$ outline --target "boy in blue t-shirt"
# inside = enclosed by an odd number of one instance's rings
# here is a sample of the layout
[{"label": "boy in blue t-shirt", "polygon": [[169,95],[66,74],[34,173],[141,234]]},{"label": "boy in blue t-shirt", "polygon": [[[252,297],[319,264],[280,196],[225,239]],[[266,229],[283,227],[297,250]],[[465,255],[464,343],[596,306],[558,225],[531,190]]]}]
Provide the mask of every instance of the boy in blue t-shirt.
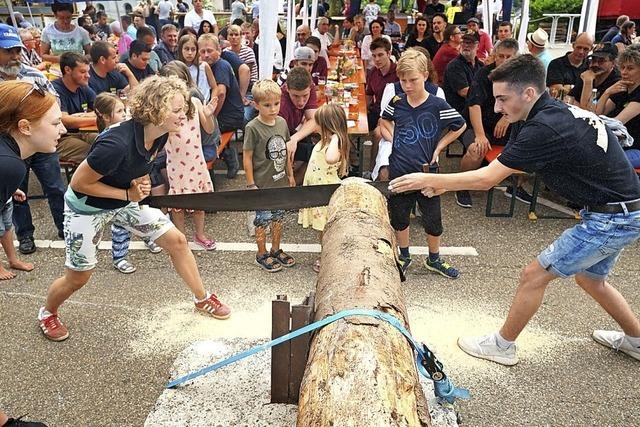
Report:
[{"label": "boy in blue t-shirt", "polygon": [[[411,50],[404,53],[398,63],[396,72],[405,93],[394,97],[381,115],[381,131],[384,138],[394,143],[389,160],[389,174],[391,179],[410,173],[421,172],[437,172],[438,155],[451,143],[461,136],[466,128],[465,122],[461,115],[445,101],[429,94],[425,89],[424,84],[428,77],[427,59],[421,52]],[[409,222],[411,210],[417,202],[422,213],[422,221],[427,237],[429,255],[425,262],[425,267],[429,270],[453,279],[459,276],[458,270],[452,267],[439,256],[440,236],[443,230],[442,226],[440,200],[439,196],[429,198],[418,192],[395,195],[389,199],[389,207],[391,224],[396,231],[402,268],[405,273],[411,262],[409,251]],[[442,136],[443,131],[451,131]]]}]

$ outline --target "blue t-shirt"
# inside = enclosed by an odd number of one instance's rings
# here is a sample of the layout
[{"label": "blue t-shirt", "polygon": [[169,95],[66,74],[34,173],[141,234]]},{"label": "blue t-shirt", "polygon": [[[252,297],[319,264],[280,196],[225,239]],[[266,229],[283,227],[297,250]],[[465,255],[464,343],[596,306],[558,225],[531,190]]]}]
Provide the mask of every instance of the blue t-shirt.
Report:
[{"label": "blue t-shirt", "polygon": [[[123,189],[129,189],[133,179],[139,178],[150,173],[155,159],[163,148],[168,138],[168,132],[154,140],[151,149],[147,150],[144,144],[144,126],[131,119],[111,126],[100,134],[91,147],[86,159],[89,166],[95,171],[102,176],[99,181],[112,187]],[[87,195],[73,189],[69,186],[65,199],[68,205],[74,212],[88,214],[107,209],[116,209],[128,205],[127,201]]]},{"label": "blue t-shirt", "polygon": [[211,66],[217,84],[223,84],[226,88],[226,94],[224,102],[218,115],[218,121],[220,129],[222,133],[232,130],[242,129],[244,122],[244,104],[240,93],[239,86],[232,69],[231,65],[224,59],[220,59]]},{"label": "blue t-shirt", "polygon": [[106,76],[103,78],[97,75],[92,66],[90,72],[89,87],[94,91],[96,95],[105,92],[115,93],[119,90],[126,88],[129,84],[128,80],[119,72],[115,70],[108,72]]},{"label": "blue t-shirt", "polygon": [[240,58],[238,54],[232,51],[228,50],[224,50],[221,54],[221,58],[225,60],[230,64],[237,79],[238,79],[238,74],[239,68],[244,62]]},{"label": "blue t-shirt", "polygon": [[393,148],[389,160],[389,170],[391,179],[410,173],[422,172],[422,164],[430,163],[442,133],[445,129],[458,130],[465,125],[465,121],[460,114],[445,101],[435,96],[431,95],[420,105],[414,108],[408,102],[405,93],[394,97],[382,113],[381,118],[395,122],[393,142]]},{"label": "blue t-shirt", "polygon": [[[75,92],[71,92],[63,83],[62,78],[59,78],[51,82],[59,96],[61,111],[69,114],[73,114],[85,112],[93,110],[96,93],[88,86],[80,86]],[[76,132],[79,130],[67,128],[68,132]]]}]

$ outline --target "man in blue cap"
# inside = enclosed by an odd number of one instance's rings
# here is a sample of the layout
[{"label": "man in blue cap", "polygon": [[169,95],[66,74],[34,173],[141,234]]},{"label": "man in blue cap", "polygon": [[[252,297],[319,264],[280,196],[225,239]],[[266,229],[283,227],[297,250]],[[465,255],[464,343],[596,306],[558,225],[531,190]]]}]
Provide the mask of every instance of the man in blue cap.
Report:
[{"label": "man in blue cap", "polygon": [[[63,216],[64,204],[63,197],[65,188],[60,171],[59,157],[57,153],[37,153],[25,160],[27,168],[32,170],[36,175],[47,198],[52,216],[58,232],[58,238],[63,236]],[[21,52],[24,47],[18,34],[14,27],[0,23],[0,82],[10,80],[22,80],[37,83],[47,87],[50,92],[57,95],[53,87],[45,76],[38,70],[21,63]],[[16,235],[19,242],[19,251],[23,254],[29,254],[36,251],[33,235],[34,229],[28,198],[23,202],[14,202],[13,221],[16,228]],[[28,195],[29,173],[19,187],[24,193]]]}]

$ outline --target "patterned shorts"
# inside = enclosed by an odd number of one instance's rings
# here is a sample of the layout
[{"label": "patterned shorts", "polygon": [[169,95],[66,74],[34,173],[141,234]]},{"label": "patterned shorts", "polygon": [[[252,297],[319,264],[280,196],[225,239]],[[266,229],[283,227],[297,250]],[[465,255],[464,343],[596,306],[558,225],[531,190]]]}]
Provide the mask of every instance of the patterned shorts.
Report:
[{"label": "patterned shorts", "polygon": [[96,252],[106,226],[111,222],[122,227],[140,237],[154,241],[172,228],[173,224],[160,210],[146,206],[140,206],[135,201],[122,208],[102,211],[95,214],[82,214],[74,212],[65,203],[64,220],[64,231],[66,247],[66,256],[65,267],[75,271],[87,271],[93,269],[97,264]]}]

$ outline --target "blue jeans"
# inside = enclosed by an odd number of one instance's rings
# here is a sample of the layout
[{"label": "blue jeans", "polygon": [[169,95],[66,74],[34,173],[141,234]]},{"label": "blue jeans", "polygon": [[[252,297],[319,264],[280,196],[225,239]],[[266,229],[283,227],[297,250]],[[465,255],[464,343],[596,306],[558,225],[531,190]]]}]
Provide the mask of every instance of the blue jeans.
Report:
[{"label": "blue jeans", "polygon": [[285,212],[284,210],[272,210],[274,211],[266,210],[256,210],[256,216],[254,220],[254,227],[265,227],[272,222],[277,221],[281,221],[284,216]]},{"label": "blue jeans", "polygon": [[640,168],[640,149],[629,149],[624,151],[628,159],[634,168]]},{"label": "blue jeans", "polygon": [[[64,194],[65,188],[60,169],[59,157],[57,153],[37,153],[25,160],[27,168],[27,174],[19,188],[26,194],[28,194],[29,181],[29,168],[33,171],[38,179],[49,204],[49,208],[53,218],[55,225],[59,232],[63,231]],[[32,221],[32,217],[28,201],[28,199],[23,202],[14,201],[13,219],[16,229],[16,235],[18,240],[25,237],[32,237],[35,229]]]},{"label": "blue jeans", "polygon": [[543,268],[560,277],[565,278],[578,273],[584,274],[595,279],[605,279],[618,259],[622,250],[640,238],[640,211],[627,213],[607,214],[597,213],[583,210],[580,212],[582,219],[581,223],[567,230],[555,241],[538,255],[538,260]]}]

